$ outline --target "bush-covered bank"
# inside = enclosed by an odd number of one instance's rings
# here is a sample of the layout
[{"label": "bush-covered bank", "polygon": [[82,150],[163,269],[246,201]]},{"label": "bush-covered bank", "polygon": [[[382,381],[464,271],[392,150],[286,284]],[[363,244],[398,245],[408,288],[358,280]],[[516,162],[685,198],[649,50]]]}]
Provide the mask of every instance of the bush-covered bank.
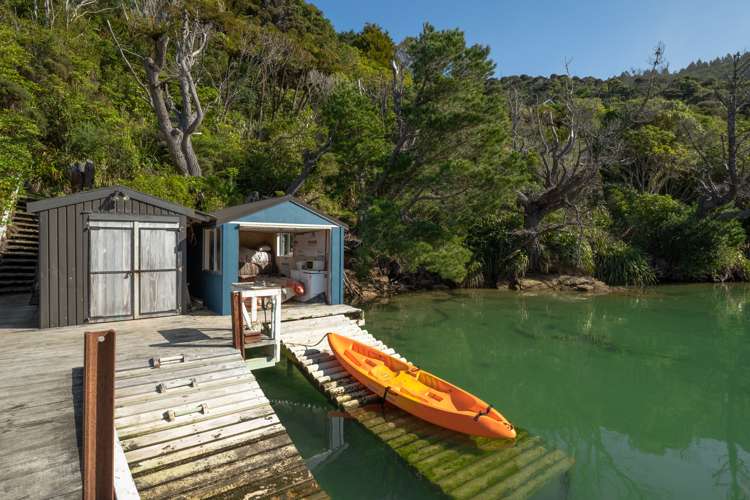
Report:
[{"label": "bush-covered bank", "polygon": [[[487,47],[467,44],[462,32],[429,26],[405,40],[394,40],[379,26],[367,25],[357,32],[336,33],[324,13],[301,0],[214,2],[190,1],[117,2],[101,0],[79,7],[78,1],[39,4],[13,0],[0,6],[0,207],[5,208],[17,187],[51,196],[70,191],[68,170],[71,163],[92,159],[98,185],[121,183],[176,202],[209,211],[252,198],[291,193],[349,223],[355,244],[350,246],[348,266],[362,281],[388,279],[388,287],[489,286],[538,274],[593,276],[611,285],[643,286],[666,281],[747,280],[748,176],[750,113],[747,54],[731,55],[674,73],[665,70],[665,50],[658,46],[650,69],[605,80],[567,76],[498,78]],[[383,261],[398,268],[398,274],[380,272]],[[201,173],[183,168],[187,155]]]}]

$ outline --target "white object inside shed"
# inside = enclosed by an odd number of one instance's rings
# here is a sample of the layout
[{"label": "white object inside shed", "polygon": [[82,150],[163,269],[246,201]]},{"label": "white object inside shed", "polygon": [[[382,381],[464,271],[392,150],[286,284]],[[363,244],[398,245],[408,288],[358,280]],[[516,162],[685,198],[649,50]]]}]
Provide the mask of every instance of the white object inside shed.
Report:
[{"label": "white object inside shed", "polygon": [[[298,224],[300,225],[238,222],[239,230],[239,281],[279,287],[284,291],[283,300],[291,299],[302,302],[316,301],[330,303],[329,259],[330,247],[330,230],[336,226],[328,225]],[[299,287],[296,283],[301,284],[305,293],[297,293]]]}]

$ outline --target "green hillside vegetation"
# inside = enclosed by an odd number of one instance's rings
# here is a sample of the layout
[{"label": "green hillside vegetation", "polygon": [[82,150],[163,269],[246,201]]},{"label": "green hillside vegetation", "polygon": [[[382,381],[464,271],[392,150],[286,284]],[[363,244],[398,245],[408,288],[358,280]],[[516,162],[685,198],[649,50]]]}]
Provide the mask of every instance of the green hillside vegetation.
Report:
[{"label": "green hillside vegetation", "polygon": [[487,47],[467,45],[463,32],[426,26],[414,37],[396,41],[377,25],[366,24],[360,32],[337,33],[322,12],[301,0],[175,1],[74,0],[50,4],[11,0],[0,5],[0,201],[6,209],[16,188],[52,195],[69,192],[69,164],[93,159],[98,186],[118,183],[208,212],[252,198],[291,193],[351,224],[352,267],[363,276],[376,264],[395,263],[404,271],[424,269],[454,283],[487,286],[532,272],[592,273],[611,284],[644,285],[662,281],[745,280],[750,274],[747,258],[749,90],[747,55],[729,56],[669,73],[659,50],[650,69],[606,80],[553,75],[548,78],[521,76],[498,79]]}]

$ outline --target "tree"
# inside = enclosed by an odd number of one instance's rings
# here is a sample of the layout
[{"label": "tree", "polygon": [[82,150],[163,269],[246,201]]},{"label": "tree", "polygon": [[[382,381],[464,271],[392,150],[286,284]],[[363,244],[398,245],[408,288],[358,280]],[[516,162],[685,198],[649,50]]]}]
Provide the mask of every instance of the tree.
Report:
[{"label": "tree", "polygon": [[406,216],[419,202],[447,200],[466,192],[470,186],[482,177],[474,169],[488,168],[493,154],[499,154],[505,135],[506,123],[497,119],[503,105],[500,92],[490,84],[495,65],[489,58],[489,48],[477,45],[467,47],[463,33],[458,30],[439,31],[427,23],[419,37],[407,39],[399,49],[392,63],[392,76],[389,89],[390,107],[385,110],[385,119],[389,121],[391,150],[386,162],[371,184],[367,202],[378,197],[404,200],[403,212]]},{"label": "tree", "polygon": [[398,49],[392,62],[390,83],[383,89],[381,112],[390,150],[376,163],[370,163],[371,171],[362,178],[370,179],[357,207],[358,228],[368,239],[367,249],[378,254],[392,255],[404,259],[407,266],[417,263],[436,267],[434,263],[446,255],[464,255],[461,236],[465,231],[464,222],[473,209],[481,205],[494,206],[492,198],[486,195],[496,187],[499,173],[496,163],[507,137],[507,121],[497,118],[504,116],[502,94],[493,81],[494,64],[489,58],[489,48],[479,45],[467,46],[463,33],[458,30],[439,31],[427,23],[419,36],[405,40]]},{"label": "tree", "polygon": [[351,31],[343,33],[339,35],[342,40],[360,50],[367,58],[380,64],[385,67],[388,67],[393,59],[395,50],[395,46],[388,32],[384,30],[376,24],[366,23],[361,32],[357,33]]},{"label": "tree", "polygon": [[[134,3],[129,16],[148,37],[151,44],[151,53],[146,56],[127,51],[121,47],[110,24],[110,31],[118,46],[122,56],[133,75],[146,93],[157,120],[160,135],[166,144],[173,162],[183,175],[202,176],[202,171],[192,143],[192,137],[198,130],[205,116],[193,74],[196,64],[206,48],[210,32],[210,25],[201,21],[196,15],[191,15],[185,6],[179,3],[175,5],[166,0],[146,0],[141,3]],[[134,55],[141,60],[145,71],[145,83],[141,80],[129,61],[126,54]],[[175,84],[178,90],[179,101],[173,100],[172,93]],[[174,35],[174,50],[170,51],[170,42]]]},{"label": "tree", "polygon": [[532,182],[517,191],[517,202],[523,213],[523,229],[519,232],[526,244],[531,269],[538,270],[540,265],[541,238],[545,233],[565,227],[568,220],[545,225],[544,218],[561,209],[574,209],[584,196],[595,184],[608,146],[605,142],[608,138],[598,116],[595,102],[578,100],[574,97],[572,83],[568,81],[566,90],[558,102],[550,99],[540,103],[525,107],[511,106],[520,116],[513,117],[512,122],[519,124],[516,130],[522,137],[513,140],[519,153],[528,157]]},{"label": "tree", "polygon": [[621,153],[616,161],[605,172],[607,180],[631,186],[639,192],[658,194],[667,193],[681,195],[682,179],[689,170],[695,156],[685,140],[681,128],[686,121],[693,120],[692,112],[684,105],[657,100],[653,109],[648,112],[654,115],[647,124],[626,128],[620,135],[622,139]]},{"label": "tree", "polygon": [[[750,151],[747,142],[750,137],[750,127],[738,128],[738,118],[750,105],[750,54],[738,52],[730,56],[728,68],[720,86],[716,90],[715,95],[724,110],[725,128],[718,138],[708,136],[696,137],[695,133],[689,133],[693,147],[701,160],[698,170],[700,191],[699,214],[704,217],[722,208],[739,201],[745,201],[748,195],[748,166],[750,162]],[[750,210],[738,210],[728,215],[743,218],[750,217]]]}]

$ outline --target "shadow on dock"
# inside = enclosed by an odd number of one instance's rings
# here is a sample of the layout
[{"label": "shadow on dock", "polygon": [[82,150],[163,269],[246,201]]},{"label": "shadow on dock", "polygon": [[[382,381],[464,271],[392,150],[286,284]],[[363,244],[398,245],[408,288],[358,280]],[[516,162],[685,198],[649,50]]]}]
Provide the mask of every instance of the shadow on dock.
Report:
[{"label": "shadow on dock", "polygon": [[[227,344],[226,329],[216,328],[217,329],[203,328],[200,329],[184,327],[157,331],[167,342],[150,344],[149,347],[160,348],[182,347],[187,346],[191,348],[224,348]],[[212,331],[216,332],[215,337],[207,333]]]},{"label": "shadow on dock", "polygon": [[83,367],[75,367],[71,369],[71,391],[74,413],[74,421],[76,441],[78,452],[80,470],[83,470],[83,421],[84,417],[83,412]]}]

